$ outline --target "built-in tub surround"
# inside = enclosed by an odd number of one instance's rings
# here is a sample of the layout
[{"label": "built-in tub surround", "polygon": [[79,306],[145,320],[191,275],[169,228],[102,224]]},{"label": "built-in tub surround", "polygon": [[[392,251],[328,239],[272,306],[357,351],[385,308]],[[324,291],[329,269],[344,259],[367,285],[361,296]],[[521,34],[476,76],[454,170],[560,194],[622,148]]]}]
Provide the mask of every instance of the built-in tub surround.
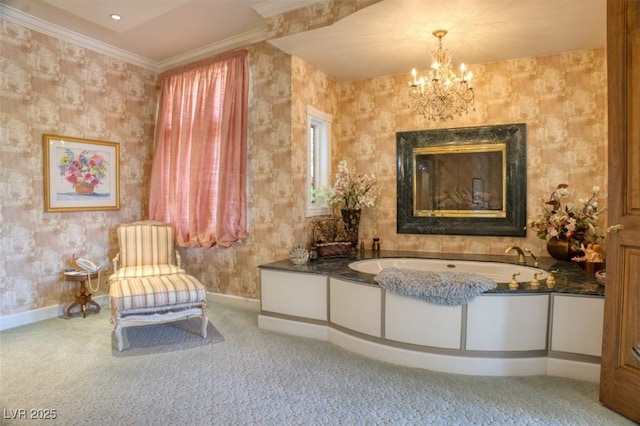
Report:
[{"label": "built-in tub surround", "polygon": [[462,260],[434,259],[402,258],[385,258],[383,259],[373,259],[359,260],[348,264],[349,268],[361,272],[371,274],[377,274],[385,268],[394,267],[401,269],[410,269],[424,271],[446,272],[445,271],[462,273],[477,274],[493,280],[496,282],[509,283],[513,277],[520,282],[530,282],[535,278],[539,280],[547,279],[549,273],[539,268],[512,264],[501,262],[489,262]]},{"label": "built-in tub surround", "polygon": [[[453,264],[468,265],[471,260],[492,262],[495,267],[519,267],[512,256],[481,256],[385,251],[379,253],[368,252],[355,258],[329,259],[303,265],[295,265],[287,259],[261,266],[261,313],[259,319],[260,328],[326,340],[366,356],[402,365],[452,373],[490,375],[524,375],[547,374],[595,381],[599,379],[600,348],[602,335],[603,289],[592,276],[588,275],[572,262],[559,262],[550,258],[539,258],[541,268],[547,271],[557,269],[555,286],[548,288],[545,279],[540,277],[540,286],[534,289],[529,282],[520,282],[517,289],[509,290],[508,282],[500,282],[495,289],[489,290],[466,305],[456,306],[439,306],[420,300],[396,295],[385,290],[373,281],[375,274],[356,271],[348,265],[370,258],[370,265],[382,265],[399,261],[409,264],[417,259],[439,259]],[[532,265],[520,266],[534,270]]]}]

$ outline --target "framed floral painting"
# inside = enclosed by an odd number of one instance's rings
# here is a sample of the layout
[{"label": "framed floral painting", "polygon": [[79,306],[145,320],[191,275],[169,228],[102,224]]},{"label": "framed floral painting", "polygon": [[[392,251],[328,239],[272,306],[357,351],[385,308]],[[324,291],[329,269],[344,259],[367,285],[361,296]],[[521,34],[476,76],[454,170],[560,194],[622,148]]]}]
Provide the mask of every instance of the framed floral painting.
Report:
[{"label": "framed floral painting", "polygon": [[43,137],[44,159],[44,178],[45,212],[60,212],[102,210],[118,210],[120,206],[119,175],[119,144],[117,143],[46,134]]}]

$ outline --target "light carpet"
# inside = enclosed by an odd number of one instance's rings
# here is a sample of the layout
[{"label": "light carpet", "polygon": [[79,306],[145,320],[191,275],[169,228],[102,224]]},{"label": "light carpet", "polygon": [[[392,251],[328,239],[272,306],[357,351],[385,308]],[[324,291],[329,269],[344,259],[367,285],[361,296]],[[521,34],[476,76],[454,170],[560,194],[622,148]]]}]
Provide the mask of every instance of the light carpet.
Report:
[{"label": "light carpet", "polygon": [[[223,340],[166,352],[160,343],[156,353],[150,344],[144,356],[117,356],[112,349],[112,330],[106,312],[68,319],[56,318],[0,332],[0,410],[2,424],[121,425],[439,425],[628,425],[634,424],[598,403],[598,384],[553,377],[485,377],[448,374],[395,366],[361,357],[326,342],[263,331],[257,328],[257,313],[235,309],[212,303],[208,309],[210,321]],[[16,409],[56,409],[56,420],[26,421],[7,418]],[[145,326],[136,331],[143,334]]]},{"label": "light carpet", "polygon": [[201,335],[202,318],[197,317],[168,323],[148,325],[143,327],[125,327],[122,334],[124,351],[118,351],[115,333],[111,334],[112,348],[112,355],[116,357],[145,356],[145,355],[176,351],[181,351],[222,342],[224,338],[210,322],[207,323],[207,335],[204,339]]}]

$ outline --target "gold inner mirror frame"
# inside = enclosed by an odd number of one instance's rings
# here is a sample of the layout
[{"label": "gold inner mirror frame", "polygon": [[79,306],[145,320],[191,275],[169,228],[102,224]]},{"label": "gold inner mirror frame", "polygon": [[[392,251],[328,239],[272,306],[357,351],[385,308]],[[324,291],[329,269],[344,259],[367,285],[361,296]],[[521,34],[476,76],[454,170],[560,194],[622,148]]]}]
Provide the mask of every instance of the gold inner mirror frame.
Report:
[{"label": "gold inner mirror frame", "polygon": [[505,143],[479,143],[474,145],[458,146],[442,146],[413,148],[413,215],[417,217],[452,217],[481,218],[485,217],[504,218],[507,214],[505,201],[507,194],[506,173],[507,167]]}]

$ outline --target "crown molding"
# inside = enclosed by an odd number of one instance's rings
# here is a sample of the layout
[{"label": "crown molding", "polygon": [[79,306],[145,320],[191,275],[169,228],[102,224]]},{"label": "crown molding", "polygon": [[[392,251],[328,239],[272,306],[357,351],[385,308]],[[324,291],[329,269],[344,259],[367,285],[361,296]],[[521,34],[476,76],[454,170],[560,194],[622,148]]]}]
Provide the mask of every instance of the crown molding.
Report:
[{"label": "crown molding", "polygon": [[252,31],[246,32],[184,53],[162,61],[159,64],[159,72],[163,72],[177,67],[183,65],[213,56],[230,50],[266,40],[266,28],[259,28]]},{"label": "crown molding", "polygon": [[278,15],[316,3],[317,3],[323,0],[289,0],[285,1],[279,0],[266,0],[253,6],[254,10],[262,16],[266,18]]},{"label": "crown molding", "polygon": [[0,4],[0,17],[7,20],[58,39],[69,42],[92,51],[103,54],[158,73],[159,65],[157,62],[94,39],[33,16],[1,3]]},{"label": "crown molding", "polygon": [[163,72],[170,69],[233,49],[266,40],[266,28],[261,28],[240,34],[170,58],[159,62],[143,57],[62,27],[20,11],[0,2],[0,17],[41,33],[66,41],[85,48],[114,58],[130,64],[139,66],[157,73]]}]

